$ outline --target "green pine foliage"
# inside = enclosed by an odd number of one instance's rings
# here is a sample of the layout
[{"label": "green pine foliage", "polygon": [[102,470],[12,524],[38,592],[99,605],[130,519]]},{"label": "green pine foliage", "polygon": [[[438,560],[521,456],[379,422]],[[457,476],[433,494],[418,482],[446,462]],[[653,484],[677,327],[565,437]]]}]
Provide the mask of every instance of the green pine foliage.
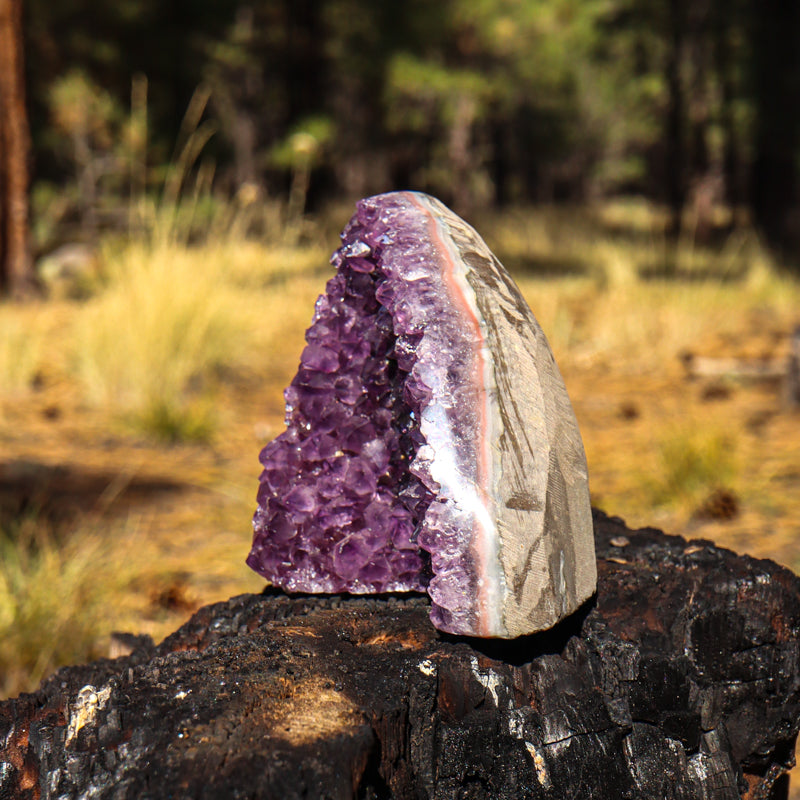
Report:
[{"label": "green pine foliage", "polygon": [[[791,201],[791,184],[773,193],[764,182],[797,180],[800,151],[800,118],[788,93],[800,73],[800,58],[791,56],[800,28],[800,14],[781,21],[761,14],[758,4],[641,0],[381,0],[322,0],[316,3],[248,2],[159,3],[154,0],[129,0],[91,11],[91,27],[86,26],[86,0],[32,1],[26,18],[33,136],[37,156],[36,197],[47,197],[39,185],[57,185],[73,207],[58,211],[63,218],[78,218],[84,231],[119,226],[131,195],[158,194],[179,156],[172,143],[182,141],[183,112],[200,86],[203,98],[193,130],[203,132],[203,154],[190,171],[211,170],[216,188],[230,197],[244,185],[266,195],[290,197],[286,214],[296,238],[298,218],[323,197],[362,195],[400,186],[427,190],[465,211],[493,204],[570,200],[637,194],[672,206],[671,233],[681,228],[680,211],[727,203],[755,209]],[[34,220],[41,246],[46,249],[59,232]],[[147,79],[147,109],[143,115],[141,86]]]}]

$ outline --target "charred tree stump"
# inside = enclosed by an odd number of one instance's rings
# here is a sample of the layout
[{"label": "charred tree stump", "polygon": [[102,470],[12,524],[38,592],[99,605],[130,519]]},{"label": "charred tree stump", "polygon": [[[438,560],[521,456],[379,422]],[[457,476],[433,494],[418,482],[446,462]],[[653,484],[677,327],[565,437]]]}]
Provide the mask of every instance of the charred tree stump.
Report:
[{"label": "charred tree stump", "polygon": [[241,596],[203,609],[158,647],[146,645],[122,658],[62,669],[33,693],[0,704],[0,797],[5,798],[470,798],[609,798],[708,799],[785,797],[800,718],[800,579],[774,563],[739,556],[703,541],[687,542],[652,529],[631,532],[620,520],[594,514],[600,580],[597,596],[581,612],[551,631],[511,642],[472,640],[440,634],[429,624],[427,597],[291,597],[277,593]]}]

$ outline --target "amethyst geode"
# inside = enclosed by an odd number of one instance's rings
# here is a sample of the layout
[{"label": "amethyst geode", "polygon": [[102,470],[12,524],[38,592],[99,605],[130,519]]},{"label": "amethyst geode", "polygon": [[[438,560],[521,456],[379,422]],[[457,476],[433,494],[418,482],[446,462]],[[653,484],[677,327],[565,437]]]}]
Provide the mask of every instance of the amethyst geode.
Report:
[{"label": "amethyst geode", "polygon": [[548,628],[580,606],[595,590],[596,572],[585,454],[566,390],[542,331],[509,275],[472,228],[433,197],[400,191],[363,200],[342,235],[343,244],[331,260],[338,270],[317,302],[297,375],[285,392],[287,430],[264,448],[253,544],[247,563],[272,583],[291,592],[360,593],[427,591],[432,600],[431,621],[443,631],[478,636],[513,637]]}]

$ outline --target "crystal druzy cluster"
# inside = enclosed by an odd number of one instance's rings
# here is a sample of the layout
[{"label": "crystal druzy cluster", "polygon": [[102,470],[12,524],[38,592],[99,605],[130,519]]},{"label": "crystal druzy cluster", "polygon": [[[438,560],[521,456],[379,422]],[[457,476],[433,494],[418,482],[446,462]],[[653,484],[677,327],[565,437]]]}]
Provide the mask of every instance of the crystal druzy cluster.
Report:
[{"label": "crystal druzy cluster", "polygon": [[265,447],[249,565],[274,584],[289,591],[369,593],[427,590],[432,600],[431,620],[442,630],[469,635],[512,637],[549,627],[592,595],[596,580],[584,450],[568,398],[545,337],[510,277],[473,229],[435,199],[421,194],[401,191],[360,201],[332,261],[337,270],[317,303],[298,372],[285,392],[287,430]]}]

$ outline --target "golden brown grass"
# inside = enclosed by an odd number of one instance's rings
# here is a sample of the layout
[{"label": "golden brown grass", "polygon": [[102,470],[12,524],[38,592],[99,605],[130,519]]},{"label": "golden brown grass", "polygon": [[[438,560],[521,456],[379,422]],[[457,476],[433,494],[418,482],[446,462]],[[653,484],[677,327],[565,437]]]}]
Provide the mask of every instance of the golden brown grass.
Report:
[{"label": "golden brown grass", "polygon": [[4,695],[33,687],[56,666],[106,654],[101,639],[110,632],[114,616],[107,611],[114,608],[118,614],[124,605],[130,579],[123,548],[96,530],[86,526],[75,538],[58,539],[48,523],[32,514],[0,528],[0,638],[4,642],[0,652],[0,691]]},{"label": "golden brown grass", "polygon": [[[115,485],[102,498],[86,497],[86,512],[56,531],[48,528],[50,508],[3,528],[5,553],[0,601],[0,634],[4,639],[4,692],[30,688],[56,665],[105,653],[111,629],[146,632],[158,638],[173,630],[196,606],[260,587],[261,581],[242,564],[249,547],[260,447],[282,429],[282,391],[295,370],[317,294],[323,290],[334,233],[295,247],[218,232],[202,245],[189,245],[169,235],[104,245],[97,290],[85,301],[58,300],[31,306],[0,306],[0,465],[22,459],[47,466],[62,465],[76,474],[103,473]],[[731,381],[711,399],[705,384],[688,382],[678,356],[685,350],[714,355],[780,355],[800,307],[800,284],[777,271],[752,236],[741,235],[712,252],[685,239],[673,261],[697,280],[641,279],[640,272],[662,264],[666,253],[652,214],[638,207],[597,213],[556,211],[516,212],[477,223],[490,245],[508,261],[551,342],[575,406],[586,446],[595,503],[637,525],[657,524],[672,532],[701,536],[799,568],[800,489],[798,417],[782,410],[775,387]],[[738,499],[738,515],[728,520],[701,518],[697,509],[719,487]],[[602,226],[627,214],[636,235],[610,233]],[[151,486],[173,480],[181,491],[135,493],[135,481]],[[78,632],[67,649],[50,645],[69,627]]]},{"label": "golden brown grass", "polygon": [[13,309],[0,309],[0,390],[5,397],[9,397],[25,393],[32,383],[45,358],[45,350],[46,336],[42,319],[43,314],[35,315],[32,320],[30,315],[15,314]]},{"label": "golden brown grass", "polygon": [[[102,407],[142,431],[167,441],[208,440],[214,435],[218,421],[215,405],[216,386],[223,372],[248,368],[255,344],[268,349],[281,334],[282,325],[291,325],[303,304],[294,302],[294,295],[307,287],[308,255],[305,251],[271,252],[227,239],[195,249],[163,239],[137,242],[108,250],[105,257],[107,286],[88,302],[76,317],[71,349],[75,377],[80,381],[88,401]],[[262,295],[260,304],[252,302],[254,296]],[[262,315],[271,322],[264,326]]]}]

